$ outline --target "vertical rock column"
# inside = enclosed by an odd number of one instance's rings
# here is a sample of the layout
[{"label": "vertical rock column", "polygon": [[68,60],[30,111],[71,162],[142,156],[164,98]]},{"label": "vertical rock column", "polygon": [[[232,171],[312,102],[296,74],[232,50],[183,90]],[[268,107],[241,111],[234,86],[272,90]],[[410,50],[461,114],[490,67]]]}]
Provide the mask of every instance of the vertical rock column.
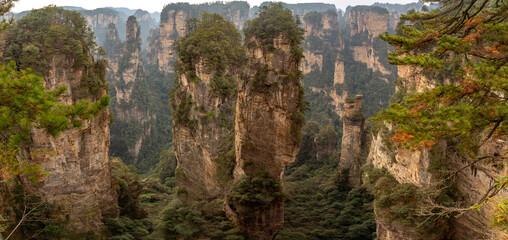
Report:
[{"label": "vertical rock column", "polygon": [[282,189],[279,182],[285,166],[294,161],[300,145],[300,129],[303,122],[302,103],[303,91],[300,85],[298,71],[300,61],[291,56],[291,47],[284,37],[275,38],[273,44],[276,50],[269,52],[262,49],[256,39],[256,47],[247,49],[248,61],[239,89],[236,108],[235,136],[236,166],[234,173],[236,182],[225,206],[228,216],[250,235],[260,239],[272,239],[283,226],[283,204]]},{"label": "vertical rock column", "polygon": [[362,95],[358,95],[351,99],[346,99],[344,110],[343,129],[343,133],[340,159],[339,164],[339,169],[348,176],[348,184],[353,187],[361,185],[361,169],[360,157],[362,141],[361,141],[364,123],[364,118],[362,106]]},{"label": "vertical rock column", "polygon": [[222,194],[221,182],[226,182],[229,176],[228,169],[229,162],[234,164],[234,153],[230,153],[231,157],[224,156],[232,149],[233,141],[233,118],[234,96],[223,96],[213,90],[212,74],[208,74],[204,71],[207,67],[204,60],[194,66],[198,81],[187,78],[189,72],[184,72],[179,75],[178,87],[176,89],[173,106],[173,142],[178,164],[176,172],[176,178],[178,186],[186,190],[191,196],[199,198],[214,198]]},{"label": "vertical rock column", "polygon": [[[177,162],[176,177],[177,185],[188,193],[192,198],[211,199],[223,196],[224,190],[232,178],[232,174],[235,163],[234,142],[234,109],[236,98],[236,87],[243,60],[245,58],[241,43],[241,36],[233,24],[227,21],[221,15],[204,13],[197,22],[196,26],[183,37],[177,40],[174,51],[178,54],[178,61],[174,68],[178,75],[178,85],[172,90],[171,99],[173,119],[173,141]],[[216,43],[214,48],[205,47],[210,42]]]}]

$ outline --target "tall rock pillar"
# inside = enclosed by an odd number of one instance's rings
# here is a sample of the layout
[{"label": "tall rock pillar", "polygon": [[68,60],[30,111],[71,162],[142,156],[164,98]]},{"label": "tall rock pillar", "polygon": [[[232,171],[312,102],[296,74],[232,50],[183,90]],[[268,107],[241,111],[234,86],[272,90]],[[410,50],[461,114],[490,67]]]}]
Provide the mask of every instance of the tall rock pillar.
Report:
[{"label": "tall rock pillar", "polygon": [[[173,119],[173,143],[178,164],[175,175],[178,186],[186,190],[190,197],[211,199],[223,196],[224,189],[232,178],[232,174],[235,163],[234,142],[234,110],[236,98],[236,83],[242,68],[242,63],[245,57],[241,44],[241,36],[233,24],[217,14],[203,13],[196,26],[183,37],[177,40],[175,51],[179,54],[175,70],[178,74],[177,86],[173,89],[171,98]],[[214,48],[206,48],[206,43],[214,41],[220,43]]]},{"label": "tall rock pillar", "polygon": [[339,168],[343,173],[347,174],[349,186],[361,186],[361,169],[360,157],[362,141],[362,136],[364,125],[364,117],[362,105],[362,95],[358,95],[353,98],[347,99],[346,100],[344,108],[343,132],[340,161],[339,162]]},{"label": "tall rock pillar", "polygon": [[[301,129],[304,120],[303,113],[303,89],[300,84],[301,73],[299,67],[301,60],[299,41],[293,41],[299,38],[299,30],[289,10],[283,10],[282,5],[272,3],[269,8],[260,11],[259,15],[246,29],[246,47],[248,60],[238,88],[235,125],[235,140],[236,166],[234,170],[235,183],[227,199],[225,206],[226,213],[230,218],[253,238],[262,240],[274,238],[283,225],[284,202],[282,188],[280,182],[285,166],[294,161],[299,150],[301,138]],[[252,29],[259,28],[263,21],[271,21],[276,20],[272,16],[288,14],[288,22],[277,22],[272,25],[280,24],[293,27],[293,32],[280,32],[276,37],[267,39],[252,33]]]}]

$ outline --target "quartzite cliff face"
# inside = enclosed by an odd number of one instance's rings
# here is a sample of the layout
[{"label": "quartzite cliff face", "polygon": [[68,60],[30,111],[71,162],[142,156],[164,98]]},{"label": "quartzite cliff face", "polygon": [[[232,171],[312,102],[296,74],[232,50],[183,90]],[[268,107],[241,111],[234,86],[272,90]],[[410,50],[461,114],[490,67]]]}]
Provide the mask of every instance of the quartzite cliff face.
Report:
[{"label": "quartzite cliff face", "polygon": [[[54,137],[42,129],[33,129],[31,135],[32,144],[21,150],[22,154],[31,161],[41,163],[41,168],[49,174],[42,177],[39,182],[34,183],[22,177],[17,178],[16,183],[25,191],[7,192],[7,198],[20,194],[40,197],[43,203],[52,205],[50,215],[56,224],[60,224],[70,233],[86,233],[90,232],[99,234],[104,230],[103,217],[118,217],[118,205],[115,187],[111,172],[109,157],[111,114],[109,108],[104,108],[96,113],[91,119],[83,119],[82,127],[69,129]],[[15,60],[18,64],[33,68],[44,80],[44,86],[50,90],[56,90],[65,85],[66,91],[58,98],[61,103],[72,105],[82,100],[92,102],[99,101],[106,92],[103,59],[94,59],[92,52],[93,43],[88,42],[83,36],[88,32],[78,34],[74,33],[87,27],[78,25],[83,22],[75,13],[54,7],[49,7],[35,11],[31,17],[38,18],[47,25],[42,24],[36,29],[30,28],[36,23],[24,21],[25,24],[13,24],[8,29],[16,29],[21,32],[25,31],[41,33],[44,29],[60,25],[60,30],[79,44],[86,42],[82,45],[81,65],[77,64],[78,60],[74,55],[66,53],[66,48],[58,43],[65,42],[62,38],[64,34],[53,36],[51,43],[41,42],[39,38],[26,37],[25,42],[18,42],[12,39],[18,36],[8,35],[7,46],[18,44],[22,47],[27,46],[41,46],[43,43],[52,47],[48,48],[40,48],[40,55],[44,60],[36,64],[24,62],[7,50],[7,57]],[[89,78],[97,78],[96,85],[90,85]],[[51,20],[64,18],[68,21],[56,22]],[[14,207],[15,203],[0,207]],[[2,45],[2,50],[7,49]]]},{"label": "quartzite cliff face", "polygon": [[109,68],[107,76],[110,83],[111,104],[115,121],[112,126],[111,131],[111,146],[112,154],[122,158],[125,162],[133,164],[139,167],[138,161],[141,149],[150,145],[147,141],[151,136],[155,124],[156,116],[155,112],[151,107],[154,103],[154,98],[147,89],[149,84],[146,79],[142,61],[141,46],[141,29],[137,22],[136,17],[130,16],[127,22],[126,41],[122,42],[119,38],[118,33],[114,25],[110,24],[107,37],[104,44],[109,62]]},{"label": "quartzite cliff face", "polygon": [[[301,108],[303,93],[298,79],[293,74],[298,72],[300,61],[292,57],[289,41],[282,36],[273,40],[273,45],[276,50],[272,52],[264,50],[256,39],[256,47],[247,49],[248,63],[239,87],[236,107],[235,136],[236,166],[234,170],[235,180],[254,183],[256,177],[279,180],[282,176],[285,166],[293,162],[300,146],[300,129],[303,122]],[[251,235],[259,239],[272,239],[283,226],[283,200],[281,196],[277,197],[271,196],[275,198],[267,205],[249,211],[256,211],[252,216],[240,211],[241,205],[233,199],[228,199],[226,210],[231,219]],[[281,191],[281,189],[274,187],[275,191]]]},{"label": "quartzite cliff face", "polygon": [[[391,127],[388,125],[380,130],[373,138],[368,159],[377,168],[385,168],[400,184],[409,183],[421,188],[426,188],[437,191],[436,186],[439,179],[432,170],[432,166],[444,161],[449,169],[463,169],[457,172],[453,181],[460,198],[456,200],[462,202],[462,207],[469,207],[479,202],[495,182],[496,177],[507,175],[508,166],[500,166],[492,162],[487,161],[479,162],[468,167],[469,161],[460,157],[449,150],[446,142],[441,142],[434,146],[432,151],[426,150],[411,150],[396,147],[388,141],[392,133]],[[440,223],[445,226],[431,233],[424,230],[393,223],[387,218],[380,215],[376,216],[378,238],[384,240],[407,239],[428,239],[503,239],[503,235],[494,228],[490,227],[491,218],[494,213],[494,206],[502,199],[508,199],[508,193],[505,189],[500,191],[494,200],[479,209],[481,211],[468,211],[461,215],[444,220]],[[413,67],[403,66],[399,68],[401,79],[396,90],[406,93],[417,93],[436,87],[430,83],[427,77],[422,74],[420,69]],[[493,138],[483,145],[480,150],[481,156],[506,156],[508,149],[508,139]],[[427,201],[419,204],[429,204]]]},{"label": "quartzite cliff face", "polygon": [[[213,80],[215,73],[206,73],[210,67],[207,63],[207,59],[203,59],[194,66],[192,71],[196,74],[197,79],[190,78],[189,71],[185,71],[180,74],[173,102],[173,133],[174,139],[173,143],[178,163],[176,173],[177,184],[192,196],[198,198],[212,199],[224,194],[224,185],[230,180],[234,156],[233,142],[234,130],[233,126],[236,95],[222,95],[214,86]],[[230,68],[226,71],[225,75],[234,79],[238,78],[239,69]]]},{"label": "quartzite cliff face", "polygon": [[347,99],[344,107],[343,130],[341,153],[339,164],[339,168],[347,174],[348,178],[348,182],[350,186],[361,186],[361,167],[360,156],[362,144],[362,137],[364,130],[364,118],[362,104],[362,95],[350,99]]}]

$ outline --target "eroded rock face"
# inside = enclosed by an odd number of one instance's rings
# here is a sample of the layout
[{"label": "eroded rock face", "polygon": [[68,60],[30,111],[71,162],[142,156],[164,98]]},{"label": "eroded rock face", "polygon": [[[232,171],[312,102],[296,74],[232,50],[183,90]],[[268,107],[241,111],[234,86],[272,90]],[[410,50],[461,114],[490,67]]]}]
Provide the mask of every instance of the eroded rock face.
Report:
[{"label": "eroded rock face", "polygon": [[139,153],[145,142],[151,135],[151,131],[155,124],[156,114],[145,106],[150,105],[152,98],[145,90],[148,84],[145,77],[141,51],[141,29],[135,16],[130,16],[126,24],[126,41],[122,43],[114,25],[110,24],[107,37],[105,41],[104,47],[107,52],[107,57],[110,67],[107,73],[107,77],[113,90],[111,93],[111,107],[113,111],[115,121],[112,126],[111,137],[112,144],[111,148],[114,155],[122,157],[123,160],[131,164],[137,165]]},{"label": "eroded rock face", "polygon": [[[236,166],[234,170],[234,176],[237,181],[251,180],[259,177],[276,180],[282,177],[284,167],[294,161],[300,146],[300,133],[301,124],[298,120],[302,95],[299,79],[291,74],[298,71],[299,61],[291,57],[291,47],[282,36],[274,40],[274,45],[277,50],[273,52],[265,51],[259,47],[247,49],[248,62],[239,86],[236,109],[235,134]],[[277,232],[282,228],[283,218],[283,199],[276,198],[271,203],[256,210],[253,214],[248,215],[238,211],[241,207],[238,203],[228,200],[225,208],[230,218],[251,235],[259,239],[273,239]],[[277,194],[282,190],[276,186],[272,186],[275,192],[265,194]]]},{"label": "eroded rock face", "polygon": [[[433,154],[427,149],[417,150],[411,150],[396,147],[389,139],[392,133],[392,127],[388,125],[380,130],[373,138],[368,159],[377,168],[384,168],[400,183],[410,183],[422,188],[435,188],[437,179],[432,173],[431,166],[435,161],[446,161],[448,169],[463,169],[456,174],[453,182],[461,196],[459,200],[465,209],[479,202],[493,185],[499,176],[505,176],[508,171],[508,166],[500,166],[489,160],[479,162],[471,166],[467,167],[471,160],[465,160],[447,149],[447,142],[441,142],[432,148],[438,148]],[[446,224],[447,228],[438,232],[428,233],[411,227],[396,225],[386,221],[382,216],[376,216],[378,238],[382,240],[403,239],[422,239],[422,233],[428,239],[504,239],[505,235],[490,225],[491,219],[494,212],[494,207],[502,199],[508,199],[508,191],[502,189],[491,202],[481,207],[479,211],[470,211],[447,220]],[[396,90],[411,93],[418,93],[435,87],[434,82],[430,82],[425,76],[421,75],[421,69],[405,66],[399,70],[402,81]],[[500,138],[494,138],[485,143],[480,150],[480,156],[506,156],[508,148],[508,139]]]},{"label": "eroded rock face", "polygon": [[170,4],[165,7],[161,13],[160,26],[159,31],[150,32],[146,50],[149,63],[156,65],[162,71],[167,73],[174,72],[172,65],[176,59],[172,46],[175,40],[184,35],[186,30],[186,20],[190,18],[198,18],[202,12],[217,13],[223,16],[227,20],[232,22],[237,28],[241,30],[245,22],[248,18],[249,6],[247,2],[233,2],[229,3],[208,3],[196,5],[191,5],[187,3],[182,3]]},{"label": "eroded rock face", "polygon": [[386,9],[378,7],[371,7],[360,6],[349,8],[346,14],[346,21],[348,22],[351,38],[359,38],[360,35],[363,40],[362,44],[354,43],[351,47],[353,55],[353,59],[366,64],[368,68],[372,69],[374,71],[379,71],[383,74],[389,74],[392,72],[383,66],[379,57],[375,52],[373,44],[375,39],[381,34],[389,30],[389,26],[388,24],[390,17],[389,13]]},{"label": "eroded rock face", "polygon": [[[173,105],[173,142],[178,164],[176,172],[176,178],[178,186],[186,190],[192,197],[212,199],[223,194],[223,186],[231,177],[232,165],[234,161],[233,141],[234,131],[233,123],[235,100],[236,95],[221,95],[213,86],[214,73],[206,73],[209,66],[203,58],[194,68],[198,79],[188,79],[188,71],[180,74],[177,88]],[[231,69],[225,74],[237,77],[239,70]]]},{"label": "eroded rock face", "polygon": [[137,21],[139,25],[141,37],[142,41],[141,48],[144,49],[151,30],[155,29],[159,26],[158,25],[155,20],[151,17],[149,12],[139,9],[132,15],[135,16]]},{"label": "eroded rock face", "polygon": [[[109,109],[104,109],[94,116],[92,120],[86,120],[81,128],[64,131],[57,138],[52,137],[43,130],[34,129],[32,133],[33,146],[29,150],[35,154],[33,159],[42,163],[43,169],[49,173],[35,186],[25,182],[29,189],[39,195],[50,204],[55,204],[57,210],[56,215],[69,220],[65,227],[71,232],[76,233],[95,232],[100,233],[103,229],[102,219],[107,216],[115,217],[119,214],[115,184],[112,179],[109,158],[109,151],[110,139],[109,128],[111,117]],[[45,87],[49,89],[55,89],[61,86],[68,86],[68,91],[61,97],[61,102],[68,104],[73,104],[80,100],[87,99],[91,101],[98,101],[97,97],[90,94],[84,94],[82,88],[82,69],[75,70],[70,67],[66,68],[62,61],[67,62],[65,56],[55,56],[50,64],[50,70],[48,75],[44,77],[45,81]],[[106,93],[105,89],[101,89],[98,96]]]},{"label": "eroded rock face", "polygon": [[359,6],[348,9],[346,18],[348,19],[348,22],[351,33],[351,37],[364,31],[367,31],[370,37],[373,38],[388,30],[389,11],[385,9],[380,7],[371,7]]},{"label": "eroded rock face", "polygon": [[362,104],[362,96],[358,95],[352,99],[347,99],[344,107],[343,130],[341,153],[339,164],[339,170],[347,172],[349,185],[355,187],[361,185],[361,169],[360,157],[362,142],[362,136],[364,128],[364,118]]},{"label": "eroded rock face", "polygon": [[303,17],[302,21],[306,39],[303,45],[305,58],[302,62],[300,71],[301,70],[305,75],[313,70],[319,71],[323,71],[323,61],[325,54],[327,54],[329,50],[335,48],[338,29],[338,16],[335,9],[324,12],[313,12]]},{"label": "eroded rock face", "polygon": [[109,24],[114,24],[118,26],[119,21],[120,21],[119,17],[119,13],[111,9],[103,8],[102,9],[90,10],[80,11],[81,14],[85,19],[97,38],[97,43],[102,44],[107,36]]}]

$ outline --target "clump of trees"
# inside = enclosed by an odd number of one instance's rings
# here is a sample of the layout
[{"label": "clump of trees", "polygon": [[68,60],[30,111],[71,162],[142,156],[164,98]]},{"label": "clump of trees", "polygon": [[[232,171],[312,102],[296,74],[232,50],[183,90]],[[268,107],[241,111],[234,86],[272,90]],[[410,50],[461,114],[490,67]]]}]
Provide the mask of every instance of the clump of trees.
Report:
[{"label": "clump of trees", "polygon": [[204,12],[199,19],[194,18],[187,20],[186,31],[186,35],[180,38],[175,41],[174,48],[179,58],[175,64],[175,68],[178,73],[186,73],[190,79],[197,80],[196,71],[195,67],[198,65],[203,65],[208,74],[213,74],[213,86],[216,91],[225,96],[233,96],[236,91],[236,81],[231,74],[227,74],[227,69],[229,71],[240,68],[245,61],[245,53],[241,45],[241,36],[234,25],[218,14],[211,14]]},{"label": "clump of trees", "polygon": [[[381,123],[388,123],[394,125],[394,134],[390,141],[404,147],[414,149],[434,149],[444,140],[449,147],[445,150],[468,162],[465,168],[459,169],[451,168],[452,172],[462,170],[477,163],[498,162],[506,163],[505,152],[487,156],[480,149],[487,141],[508,136],[508,106],[507,102],[508,88],[508,49],[506,45],[508,34],[506,15],[508,8],[508,2],[487,0],[473,1],[440,1],[440,8],[430,12],[412,12],[402,16],[398,35],[385,34],[380,37],[397,48],[389,57],[391,64],[411,66],[422,69],[422,73],[438,87],[419,93],[408,94],[401,102],[391,104],[389,108],[378,114],[375,119]],[[487,201],[508,185],[508,176],[501,176],[477,204]],[[506,213],[494,215],[497,222],[507,227]],[[445,210],[443,215],[448,216],[448,209],[436,205],[438,211]],[[458,212],[470,210],[467,206],[450,212]],[[506,209],[505,200],[498,209]],[[444,158],[440,164],[449,167]]]},{"label": "clump of trees", "polygon": [[285,8],[281,3],[271,3],[268,5],[262,6],[258,11],[258,17],[252,20],[247,21],[244,31],[246,44],[247,47],[252,47],[256,46],[255,41],[260,41],[260,47],[271,52],[275,50],[274,44],[274,39],[281,37],[288,41],[297,60],[303,58],[303,53],[300,44],[303,39],[304,30],[299,26],[301,23],[298,17],[295,20],[290,9]]},{"label": "clump of trees", "polygon": [[[83,74],[82,79],[86,89],[92,93],[99,93],[106,83],[105,73],[107,61],[101,57],[106,53],[95,43],[93,33],[88,28],[85,20],[79,13],[52,6],[34,10],[21,19],[15,22],[5,30],[5,43],[3,51],[3,60],[7,62],[12,60],[16,62],[18,69],[25,69],[30,68],[36,73],[47,77],[51,68],[50,63],[57,64],[61,67],[65,67],[77,69],[83,69]],[[52,58],[56,56],[62,57],[64,60],[58,63]]]}]

